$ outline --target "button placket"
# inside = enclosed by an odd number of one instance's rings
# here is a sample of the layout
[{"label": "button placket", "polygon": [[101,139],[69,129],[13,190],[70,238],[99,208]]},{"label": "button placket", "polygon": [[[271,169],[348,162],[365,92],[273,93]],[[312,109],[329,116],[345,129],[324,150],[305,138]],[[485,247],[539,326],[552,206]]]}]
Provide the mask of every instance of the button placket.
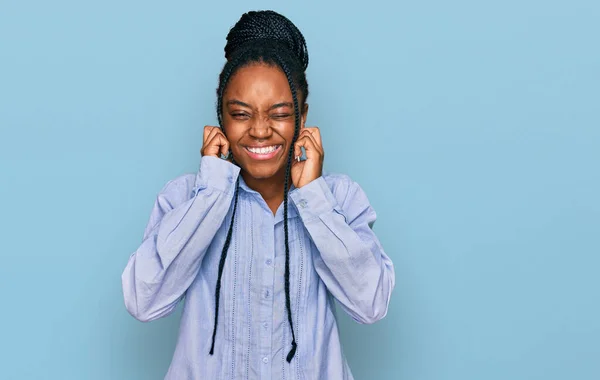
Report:
[{"label": "button placket", "polygon": [[299,202],[299,206],[302,208],[306,208],[308,204],[307,200],[305,199],[300,199]]},{"label": "button placket", "polygon": [[260,348],[259,348],[261,360],[265,365],[261,366],[261,378],[267,379],[271,379],[271,366],[269,365],[272,352],[273,327],[271,322],[273,317],[273,299],[275,256],[274,216],[270,210],[265,210],[265,214],[260,223],[262,231],[261,236],[263,243],[261,255],[261,261],[265,264],[260,281],[261,285],[260,304],[260,317],[262,328],[260,331]]}]

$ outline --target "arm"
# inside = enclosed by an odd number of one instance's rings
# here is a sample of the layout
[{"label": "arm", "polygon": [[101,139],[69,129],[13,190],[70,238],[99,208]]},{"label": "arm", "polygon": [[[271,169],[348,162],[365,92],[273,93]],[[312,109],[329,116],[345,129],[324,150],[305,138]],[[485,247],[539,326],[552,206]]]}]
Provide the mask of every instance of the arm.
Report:
[{"label": "arm", "polygon": [[319,252],[312,257],[316,271],[331,293],[340,303],[343,309],[359,323],[373,323],[383,318],[387,313],[390,297],[395,284],[395,276],[393,264],[384,251],[378,239],[372,230],[376,215],[363,191],[357,183],[348,180],[345,187],[347,191],[341,207],[322,176],[302,187],[294,190],[290,195],[298,209],[304,224]]},{"label": "arm", "polygon": [[132,316],[141,321],[151,321],[167,315],[173,311],[195,278],[207,249],[224,220],[233,198],[235,184],[240,168],[217,157],[206,156],[201,159],[200,169],[196,177],[196,185],[193,193],[183,184],[169,182],[158,196],[145,232],[142,244],[130,257],[122,276],[122,284],[126,308]]}]

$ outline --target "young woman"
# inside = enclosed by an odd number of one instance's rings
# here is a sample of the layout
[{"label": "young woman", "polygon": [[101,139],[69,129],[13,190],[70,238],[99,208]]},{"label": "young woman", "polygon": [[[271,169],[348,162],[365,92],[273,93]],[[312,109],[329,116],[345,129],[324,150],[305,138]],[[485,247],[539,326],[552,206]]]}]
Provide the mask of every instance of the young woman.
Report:
[{"label": "young woman", "polygon": [[306,127],[308,87],[305,75],[308,59],[305,41],[299,30],[286,17],[271,11],[245,13],[228,34],[225,50],[226,63],[221,73],[217,94],[217,113],[220,126],[205,126],[199,171],[168,182],[158,196],[140,247],[130,258],[121,279],[127,310],[140,321],[149,321],[169,315],[185,296],[185,300],[177,346],[166,378],[175,380],[194,379],[330,379],[334,380],[353,379],[341,348],[334,306],[334,300],[359,323],[373,323],[386,315],[395,278],[393,265],[372,229],[376,215],[361,187],[347,175],[322,173],[324,151],[318,127]]}]

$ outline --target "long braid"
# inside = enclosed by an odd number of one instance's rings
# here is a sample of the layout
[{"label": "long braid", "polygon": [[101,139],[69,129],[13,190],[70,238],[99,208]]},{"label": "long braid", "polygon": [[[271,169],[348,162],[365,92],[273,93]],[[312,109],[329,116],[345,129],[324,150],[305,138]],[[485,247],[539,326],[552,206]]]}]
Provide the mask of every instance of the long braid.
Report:
[{"label": "long braid", "polygon": [[231,77],[239,67],[248,55],[250,49],[244,49],[237,54],[235,58],[227,63],[224,68],[219,78],[219,86],[217,90],[217,112],[218,122],[220,127],[225,135],[225,131],[223,127],[222,114],[222,102],[223,96],[226,86],[228,82]]},{"label": "long braid", "polygon": [[216,287],[215,306],[215,314],[214,327],[212,337],[212,342],[210,351],[210,355],[213,355],[218,321],[219,301],[220,297],[221,283],[222,275],[227,254],[228,249],[231,241],[232,234],[235,216],[238,200],[239,178],[237,178],[234,199],[234,206],[231,220],[229,228],[219,262],[218,275]]},{"label": "long braid", "polygon": [[[235,184],[234,202],[234,206],[230,225],[222,251],[219,263],[217,282],[215,292],[215,314],[210,355],[214,355],[214,349],[218,324],[218,319],[221,283],[223,270],[231,240],[239,193],[239,176]],[[225,87],[230,77],[243,57],[243,54],[237,58],[235,62],[232,62],[228,70],[224,70],[221,76],[218,92],[218,102],[218,109],[221,109],[222,105],[222,98]],[[217,112],[219,121],[219,125],[225,135],[225,131],[222,124],[222,117],[221,112]],[[235,164],[233,157],[232,158],[232,163]]]},{"label": "long braid", "polygon": [[301,119],[296,88],[291,73],[280,56],[276,54],[276,58],[281,68],[287,77],[293,99],[295,118],[295,127],[294,136],[288,154],[284,187],[284,225],[285,247],[285,286],[286,304],[288,319],[292,335],[292,347],[286,358],[289,364],[295,354],[297,347],[291,309],[290,282],[290,267],[289,263],[290,259],[288,228],[288,193],[292,159],[295,143],[299,134],[300,124]]},{"label": "long braid", "polygon": [[[308,96],[308,85],[306,80],[305,71],[308,65],[308,54],[304,37],[293,23],[283,16],[273,11],[261,11],[245,13],[228,34],[225,54],[227,61],[219,77],[219,86],[217,90],[217,114],[219,125],[225,135],[225,130],[223,126],[223,96],[228,82],[239,68],[252,63],[264,63],[270,65],[279,66],[286,76],[289,84],[293,100],[295,117],[295,125],[294,136],[288,153],[284,184],[284,224],[285,246],[285,282],[286,304],[287,313],[292,335],[292,347],[287,356],[287,363],[291,362],[295,354],[297,347],[291,308],[290,283],[290,259],[288,221],[288,196],[293,152],[295,143],[299,135],[301,121],[300,106],[298,98],[298,88],[303,96],[303,103]],[[235,189],[233,214],[219,263],[219,268],[215,294],[215,317],[210,354],[213,356],[217,329],[221,281],[228,250],[231,240],[238,199],[239,177]],[[236,163],[232,156],[232,163]]]}]

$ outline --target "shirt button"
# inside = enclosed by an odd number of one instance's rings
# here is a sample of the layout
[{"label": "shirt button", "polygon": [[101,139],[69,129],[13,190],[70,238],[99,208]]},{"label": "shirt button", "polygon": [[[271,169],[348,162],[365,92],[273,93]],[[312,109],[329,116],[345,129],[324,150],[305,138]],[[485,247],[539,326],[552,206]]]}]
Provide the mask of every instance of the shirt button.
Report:
[{"label": "shirt button", "polygon": [[264,321],[263,326],[265,329],[268,327],[268,324],[265,322]]},{"label": "shirt button", "polygon": [[272,264],[272,260],[271,259],[267,259],[266,261],[266,265],[270,266]]},{"label": "shirt button", "polygon": [[263,357],[263,360],[262,358],[263,363],[266,363],[264,364],[268,363],[269,360],[268,357]]},{"label": "shirt button", "polygon": [[269,290],[265,291],[265,298],[269,298],[270,294]]},{"label": "shirt button", "polygon": [[307,201],[305,199],[301,199],[299,202],[299,206],[302,208],[306,208],[307,204]]}]

